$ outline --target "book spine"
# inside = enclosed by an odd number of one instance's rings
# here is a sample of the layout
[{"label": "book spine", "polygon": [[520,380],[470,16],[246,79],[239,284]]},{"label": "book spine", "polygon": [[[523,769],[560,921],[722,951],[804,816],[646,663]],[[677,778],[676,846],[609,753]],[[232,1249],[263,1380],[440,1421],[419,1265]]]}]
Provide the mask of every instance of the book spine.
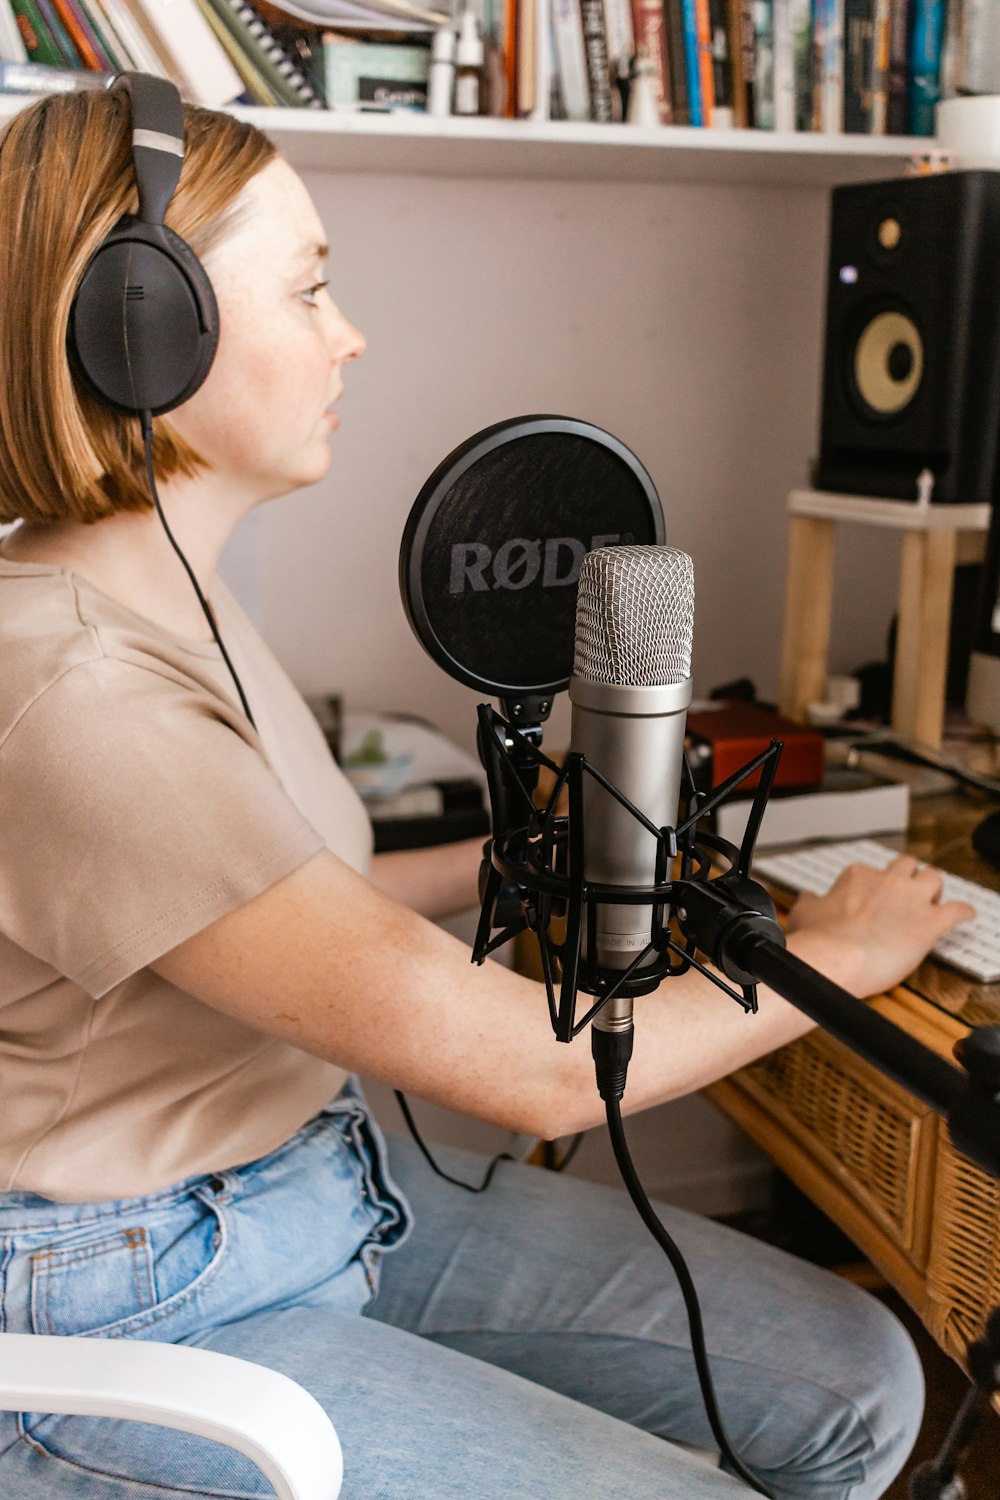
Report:
[{"label": "book spine", "polygon": [[607,47],[607,40],[602,0],[580,0],[591,98],[591,116],[596,122],[609,123],[614,120],[614,109],[610,81],[610,68]]},{"label": "book spine", "polygon": [[756,60],[754,14],[754,0],[739,0],[738,36],[739,40],[747,125],[754,128],[757,124],[756,73]]},{"label": "book spine", "polygon": [[708,0],[695,0],[695,24],[696,30],[699,88],[702,119],[702,124],[710,128],[714,123],[715,98],[714,93],[714,66],[710,9]]},{"label": "book spine", "polygon": [[12,5],[9,0],[0,0],[0,58],[19,63],[28,62],[28,56]]},{"label": "book spine", "polygon": [[774,36],[774,13],[773,0],[754,0],[754,66],[755,124],[757,128],[771,130],[775,128]]},{"label": "book spine", "polygon": [[113,75],[93,71],[40,64],[32,61],[0,60],[0,93],[27,94],[45,94],[73,92],[89,88],[103,88]]},{"label": "book spine", "polygon": [[682,8],[682,0],[664,0],[665,40],[669,73],[672,122],[681,126],[690,124],[690,113],[684,40],[684,28]]},{"label": "book spine", "polygon": [[211,108],[218,108],[234,101],[243,92],[243,83],[228,55],[194,0],[134,0],[135,8],[141,12],[170,63],[173,74],[194,103]]},{"label": "book spine", "polygon": [[324,104],[303,74],[295,65],[247,0],[225,0],[231,10],[301,103],[310,108],[322,109]]},{"label": "book spine", "polygon": [[613,73],[619,64],[630,62],[635,52],[635,38],[630,0],[604,0],[605,25],[609,60]]},{"label": "book spine", "polygon": [[912,135],[933,136],[935,131],[935,107],[940,97],[940,73],[945,21],[943,0],[915,0],[910,55],[909,129]]},{"label": "book spine", "polygon": [[586,54],[581,13],[578,0],[553,0],[553,24],[556,65],[564,111],[568,120],[585,121],[590,119],[590,94]]},{"label": "book spine", "polygon": [[964,90],[969,93],[982,94],[1000,93],[1000,28],[997,24],[996,0],[965,0],[962,73]]},{"label": "book spine", "polygon": [[773,19],[774,76],[774,129],[778,132],[794,132],[796,124],[795,58],[791,0],[774,0]]},{"label": "book spine", "polygon": [[965,11],[964,0],[946,0],[945,34],[943,46],[940,79],[941,98],[951,98],[965,92],[964,60],[964,29]]},{"label": "book spine", "polygon": [[535,48],[535,103],[530,118],[534,120],[548,120],[551,116],[553,82],[554,78],[552,48],[552,0],[535,0],[536,39]]},{"label": "book spine", "polygon": [[689,123],[693,126],[701,126],[705,123],[702,104],[696,7],[696,0],[681,0],[684,38],[684,55],[688,92]]},{"label": "book spine", "polygon": [[908,96],[910,5],[909,0],[889,0],[889,64],[888,68],[886,126],[887,134],[904,135],[908,133]]},{"label": "book spine", "polygon": [[71,38],[62,23],[51,0],[36,0],[38,10],[65,66],[72,68],[82,66],[80,56]]},{"label": "book spine", "polygon": [[727,0],[709,0],[711,36],[713,99],[713,110],[712,123],[715,128],[732,128],[735,123],[732,101],[732,70],[729,52],[729,40],[727,24]]},{"label": "book spine", "polygon": [[633,0],[632,19],[636,50],[643,49],[654,65],[661,124],[674,123],[673,103],[666,27],[667,21],[665,6],[658,0]]},{"label": "book spine", "polygon": [[516,97],[516,113],[519,118],[526,118],[530,116],[536,105],[537,69],[536,51],[537,33],[536,0],[517,0]]},{"label": "book spine", "polygon": [[868,134],[871,128],[871,103],[874,54],[874,15],[871,0],[845,0],[844,88],[843,131],[852,134]]},{"label": "book spine", "polygon": [[814,106],[815,128],[824,133],[838,133],[842,131],[844,91],[843,82],[844,0],[816,0],[814,11],[814,51],[816,84]]},{"label": "book spine", "polygon": [[791,23],[793,43],[795,82],[795,130],[808,131],[812,129],[813,71],[812,26],[812,0],[791,0]]},{"label": "book spine", "polygon": [[140,71],[147,71],[162,76],[168,76],[167,70],[149,41],[140,23],[127,9],[123,0],[101,0],[102,12],[115,34],[124,44],[132,67]]},{"label": "book spine", "polygon": [[279,107],[288,103],[271,89],[255,65],[247,50],[239,44],[220,14],[216,12],[210,0],[196,0],[207,23],[227,54],[245,86],[242,101],[266,107]]},{"label": "book spine", "polygon": [[79,56],[84,67],[95,70],[116,71],[116,62],[104,49],[90,24],[89,20],[75,0],[53,0],[54,7]]},{"label": "book spine", "polygon": [[888,79],[889,67],[889,0],[874,0],[872,77],[871,82],[871,112],[870,129],[873,134],[884,136],[887,132]]},{"label": "book spine", "polygon": [[734,123],[737,128],[743,128],[753,124],[747,113],[747,83],[744,71],[742,0],[727,0],[727,19],[728,47],[731,81],[731,95]]}]

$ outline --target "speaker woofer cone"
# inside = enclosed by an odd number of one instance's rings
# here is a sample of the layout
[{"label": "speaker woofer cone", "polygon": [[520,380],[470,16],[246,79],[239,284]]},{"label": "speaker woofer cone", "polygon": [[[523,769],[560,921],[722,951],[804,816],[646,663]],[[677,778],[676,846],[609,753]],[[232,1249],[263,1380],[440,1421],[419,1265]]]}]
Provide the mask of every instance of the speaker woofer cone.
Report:
[{"label": "speaker woofer cone", "polygon": [[853,369],[853,384],[855,392],[867,414],[883,418],[897,415],[910,405],[921,383],[924,365],[923,341],[916,325],[910,317],[898,311],[881,311],[865,324],[854,346]]}]

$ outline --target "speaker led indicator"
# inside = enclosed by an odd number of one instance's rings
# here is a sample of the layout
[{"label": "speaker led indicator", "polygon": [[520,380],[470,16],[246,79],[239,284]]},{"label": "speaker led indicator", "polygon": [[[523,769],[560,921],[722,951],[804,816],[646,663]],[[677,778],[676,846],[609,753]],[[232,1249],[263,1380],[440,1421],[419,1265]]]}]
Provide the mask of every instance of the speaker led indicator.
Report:
[{"label": "speaker led indicator", "polygon": [[843,265],[839,271],[839,278],[841,282],[846,285],[853,285],[857,283],[859,275],[857,267],[852,265]]}]

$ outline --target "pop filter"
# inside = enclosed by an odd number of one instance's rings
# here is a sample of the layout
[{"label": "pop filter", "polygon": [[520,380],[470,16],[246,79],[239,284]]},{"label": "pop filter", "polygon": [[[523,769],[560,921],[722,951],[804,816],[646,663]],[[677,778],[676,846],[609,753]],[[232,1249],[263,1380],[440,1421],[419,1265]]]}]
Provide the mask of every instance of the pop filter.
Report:
[{"label": "pop filter", "polygon": [[400,549],[400,584],[403,603],[412,629],[432,659],[456,680],[499,699],[546,699],[567,687],[573,664],[577,583],[582,556],[599,546],[663,543],[665,526],[657,492],[646,469],[624,444],[595,425],[568,418],[538,415],[509,419],[480,431],[449,454],[424,484],[409,514]]}]

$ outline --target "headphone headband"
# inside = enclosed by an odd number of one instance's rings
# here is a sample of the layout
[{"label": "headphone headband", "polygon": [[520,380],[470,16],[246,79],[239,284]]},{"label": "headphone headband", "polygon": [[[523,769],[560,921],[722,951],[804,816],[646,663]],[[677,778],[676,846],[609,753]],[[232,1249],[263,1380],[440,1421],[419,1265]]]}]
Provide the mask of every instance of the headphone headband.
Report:
[{"label": "headphone headband", "polygon": [[162,226],[168,205],[179,179],[184,152],[183,108],[178,90],[168,80],[138,72],[123,72],[112,79],[108,86],[110,91],[128,93],[131,107],[133,164],[139,195],[139,221]]}]

